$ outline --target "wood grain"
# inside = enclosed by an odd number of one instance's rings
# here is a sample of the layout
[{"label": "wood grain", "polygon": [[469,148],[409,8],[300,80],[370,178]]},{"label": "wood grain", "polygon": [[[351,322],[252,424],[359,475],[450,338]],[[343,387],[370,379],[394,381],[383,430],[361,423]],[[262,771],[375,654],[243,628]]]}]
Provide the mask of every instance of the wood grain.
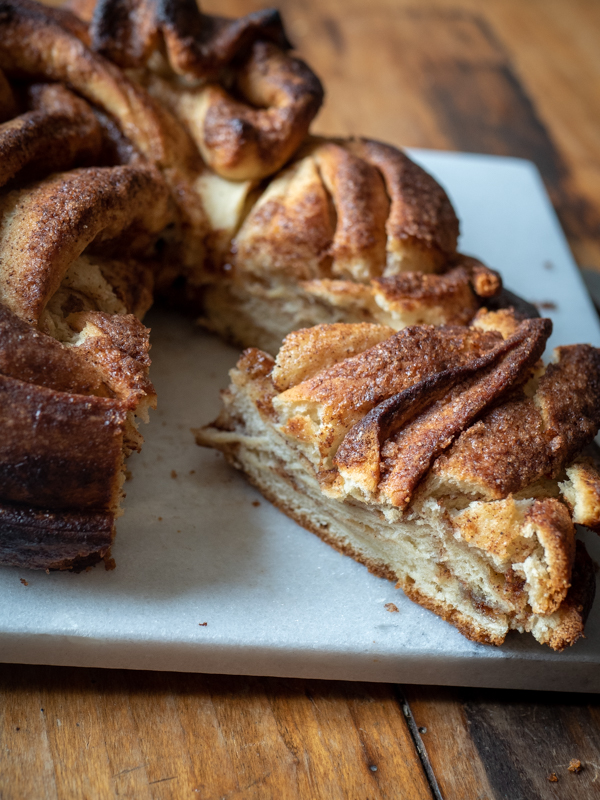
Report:
[{"label": "wood grain", "polygon": [[404,797],[414,800],[433,800],[431,791],[393,686],[274,679],[2,665],[0,669],[0,797],[4,800],[16,798],[165,798],[198,797],[202,800],[272,798],[343,800],[350,798],[369,800]]},{"label": "wood grain", "polygon": [[[420,687],[404,687],[425,750],[445,800],[461,800],[465,798],[528,800],[556,798],[563,800],[594,800],[600,796],[600,700],[597,696]],[[572,760],[581,761],[581,773],[570,772],[568,768]],[[555,783],[548,779],[553,773],[558,777]]]}]

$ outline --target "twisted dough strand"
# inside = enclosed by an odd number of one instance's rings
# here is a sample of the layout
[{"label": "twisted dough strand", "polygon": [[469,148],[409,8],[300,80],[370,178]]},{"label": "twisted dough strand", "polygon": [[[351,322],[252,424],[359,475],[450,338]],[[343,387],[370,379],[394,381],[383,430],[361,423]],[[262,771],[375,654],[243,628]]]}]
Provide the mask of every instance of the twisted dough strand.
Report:
[{"label": "twisted dough strand", "polygon": [[[272,10],[259,11],[235,21],[202,14],[193,0],[99,0],[94,10],[90,26],[92,48],[120,66],[141,69],[140,80],[186,124],[206,163],[220,175],[231,180],[260,179],[277,171],[297,150],[322,102],[323,90],[318,79],[305,63],[287,53],[290,47],[278,13]],[[166,56],[166,64],[158,57],[161,52]],[[81,13],[90,13],[84,6]]]}]

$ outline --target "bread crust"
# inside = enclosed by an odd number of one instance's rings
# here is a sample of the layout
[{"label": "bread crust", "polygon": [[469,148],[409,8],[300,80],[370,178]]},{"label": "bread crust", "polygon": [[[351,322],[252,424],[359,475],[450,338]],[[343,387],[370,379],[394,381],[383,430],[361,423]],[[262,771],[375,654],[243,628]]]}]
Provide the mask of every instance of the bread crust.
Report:
[{"label": "bread crust", "polygon": [[[193,0],[168,3],[161,0],[100,0],[95,7],[90,27],[92,48],[123,67],[148,68],[148,63],[161,47],[168,62],[159,74],[145,74],[145,84],[151,93],[156,93],[185,124],[208,165],[220,175],[232,180],[259,179],[275,172],[292,156],[307,134],[309,126],[322,103],[323,89],[318,79],[305,63],[289,54],[289,45],[278,12],[270,9],[258,11],[236,20],[203,14]],[[187,85],[175,76],[187,78]]]},{"label": "bread crust", "polygon": [[80,569],[90,566],[108,556],[114,536],[114,514],[104,511],[77,512],[67,511],[49,511],[23,506],[13,506],[0,501],[0,562],[5,565],[31,569]]}]

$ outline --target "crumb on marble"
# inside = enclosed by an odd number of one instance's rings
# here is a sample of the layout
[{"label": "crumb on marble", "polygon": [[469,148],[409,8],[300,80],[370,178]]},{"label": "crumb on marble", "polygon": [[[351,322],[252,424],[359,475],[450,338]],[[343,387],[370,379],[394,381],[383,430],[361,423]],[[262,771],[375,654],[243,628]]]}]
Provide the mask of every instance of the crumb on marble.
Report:
[{"label": "crumb on marble", "polygon": [[385,606],[386,610],[393,613],[395,612],[399,612],[399,610],[397,606],[393,603],[386,603]]}]

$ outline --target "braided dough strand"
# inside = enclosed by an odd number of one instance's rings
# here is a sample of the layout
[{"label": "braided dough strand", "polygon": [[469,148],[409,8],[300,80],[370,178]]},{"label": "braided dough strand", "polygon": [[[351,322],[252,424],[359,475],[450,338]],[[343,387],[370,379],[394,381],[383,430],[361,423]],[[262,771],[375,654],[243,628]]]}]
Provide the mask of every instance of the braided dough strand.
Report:
[{"label": "braided dough strand", "polygon": [[231,180],[249,180],[260,179],[274,173],[289,160],[307,135],[309,127],[323,100],[323,89],[318,79],[305,63],[289,54],[290,45],[285,35],[278,12],[270,10],[259,11],[235,21],[202,14],[193,0],[98,0],[90,25],[92,48],[120,66],[140,70],[138,79],[185,123],[206,163],[220,175]]}]

